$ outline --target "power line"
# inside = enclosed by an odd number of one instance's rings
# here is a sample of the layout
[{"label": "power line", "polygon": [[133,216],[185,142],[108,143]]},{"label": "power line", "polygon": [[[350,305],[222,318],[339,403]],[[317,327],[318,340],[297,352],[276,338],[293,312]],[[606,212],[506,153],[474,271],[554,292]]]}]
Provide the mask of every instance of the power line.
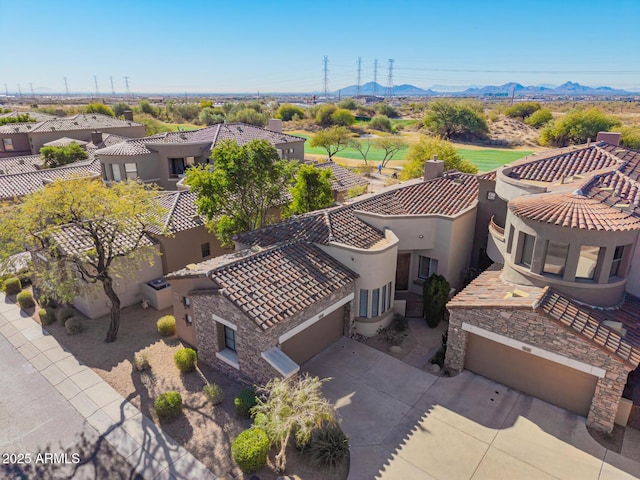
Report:
[{"label": "power line", "polygon": [[96,96],[99,100],[100,96],[98,85],[97,77],[98,76],[94,75],[94,79],[96,94]]},{"label": "power line", "polygon": [[126,89],[126,93],[128,97],[131,96],[129,85],[129,77],[127,76],[124,77]]},{"label": "power line", "polygon": [[64,82],[65,86],[66,96],[69,97],[69,90],[68,86],[67,77],[64,77]]},{"label": "power line", "polygon": [[374,63],[373,86],[373,96],[376,96],[377,92],[377,78],[378,60],[376,59],[375,58]]},{"label": "power line", "polygon": [[358,57],[357,64],[357,96],[360,96],[361,84],[361,66],[362,62],[361,57]]},{"label": "power line", "polygon": [[23,98],[22,97],[21,87],[19,83],[18,84],[18,94],[19,98]]},{"label": "power line", "polygon": [[323,61],[323,73],[324,75],[323,80],[323,84],[324,96],[326,100],[328,97],[328,62],[329,64],[328,56],[324,56]]},{"label": "power line", "polygon": [[33,84],[31,83],[29,83],[31,95],[32,98],[35,99],[34,89],[33,88]]},{"label": "power line", "polygon": [[389,59],[388,62],[388,72],[387,93],[387,97],[391,98],[393,95],[393,69],[394,59]]},{"label": "power line", "polygon": [[113,78],[114,77],[110,76],[111,90],[111,95],[114,96],[115,96],[115,91],[114,87]]}]

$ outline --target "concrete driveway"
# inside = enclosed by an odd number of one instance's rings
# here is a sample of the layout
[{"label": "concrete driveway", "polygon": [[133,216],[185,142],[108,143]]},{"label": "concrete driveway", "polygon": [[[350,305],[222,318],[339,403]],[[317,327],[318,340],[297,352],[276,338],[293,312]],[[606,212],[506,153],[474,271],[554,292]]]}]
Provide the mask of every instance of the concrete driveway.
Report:
[{"label": "concrete driveway", "polygon": [[640,464],[602,447],[587,432],[584,418],[466,371],[453,378],[436,377],[356,341],[344,337],[304,365],[304,369],[315,376],[334,378],[324,386],[325,394],[334,402],[351,443],[350,480],[375,479],[492,480],[498,478],[544,480],[548,479],[617,480],[640,478]]}]

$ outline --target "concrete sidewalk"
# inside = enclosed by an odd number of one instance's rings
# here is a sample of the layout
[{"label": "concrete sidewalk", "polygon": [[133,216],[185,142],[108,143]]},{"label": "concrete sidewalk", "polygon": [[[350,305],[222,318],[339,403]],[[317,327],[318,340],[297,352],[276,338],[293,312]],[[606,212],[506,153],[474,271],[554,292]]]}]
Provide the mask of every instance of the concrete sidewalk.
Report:
[{"label": "concrete sidewalk", "polygon": [[[52,417],[58,417],[61,409],[72,406],[90,427],[85,426],[87,438],[106,439],[134,470],[145,479],[216,479],[214,475],[200,462],[127,401],[87,366],[81,363],[59,345],[55,338],[4,295],[0,293],[0,332],[25,359],[31,373],[35,370],[55,389],[49,397],[42,392],[29,403],[20,405],[23,410],[27,407],[30,411],[49,412]],[[10,439],[25,425],[19,416],[3,419],[0,428],[0,438]],[[60,444],[62,433],[59,428],[40,430],[39,444]],[[7,362],[9,371],[4,373],[24,385],[24,366],[15,361]],[[4,444],[4,452],[21,453],[22,444]],[[3,358],[11,356],[13,352],[5,344]],[[32,375],[31,380],[38,383],[38,375]],[[62,436],[63,443],[68,444],[70,440]],[[51,401],[54,396],[60,401]],[[43,392],[45,387],[38,385]]]}]

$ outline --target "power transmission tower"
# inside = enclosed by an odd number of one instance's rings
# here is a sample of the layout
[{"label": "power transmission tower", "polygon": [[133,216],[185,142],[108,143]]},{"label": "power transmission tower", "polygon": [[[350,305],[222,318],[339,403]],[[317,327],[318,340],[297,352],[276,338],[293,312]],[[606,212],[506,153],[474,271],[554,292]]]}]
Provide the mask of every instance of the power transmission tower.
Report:
[{"label": "power transmission tower", "polygon": [[388,74],[387,91],[387,95],[385,95],[389,98],[393,96],[393,69],[394,59],[389,59],[388,62]]},{"label": "power transmission tower", "polygon": [[126,93],[129,98],[131,95],[129,85],[129,77],[127,76],[124,77],[126,88]]},{"label": "power transmission tower", "polygon": [[114,87],[113,78],[114,77],[110,76],[111,90],[111,95],[114,96],[115,96],[115,91]]},{"label": "power transmission tower", "polygon": [[99,90],[98,86],[97,77],[98,76],[94,75],[94,79],[96,94],[96,96],[99,100],[100,96]]},{"label": "power transmission tower", "polygon": [[378,60],[376,59],[375,58],[374,63],[373,88],[373,96],[376,96],[377,92],[377,78]]},{"label": "power transmission tower", "polygon": [[4,84],[5,88],[5,94],[8,99],[9,94],[8,89],[8,87],[6,83]]},{"label": "power transmission tower", "polygon": [[361,91],[361,66],[362,60],[361,62],[361,57],[358,57],[357,64],[357,95],[359,98]]},{"label": "power transmission tower", "polygon": [[67,77],[64,77],[64,81],[65,85],[66,96],[69,97],[69,90],[68,86]]},{"label": "power transmission tower", "polygon": [[18,84],[18,94],[19,98],[23,98],[22,97],[21,87],[19,83]]},{"label": "power transmission tower", "polygon": [[324,95],[325,99],[328,99],[328,62],[329,64],[328,56],[324,56],[323,61],[323,85]]},{"label": "power transmission tower", "polygon": [[33,88],[33,84],[31,83],[29,83],[31,95],[32,98],[35,99],[35,96]]}]

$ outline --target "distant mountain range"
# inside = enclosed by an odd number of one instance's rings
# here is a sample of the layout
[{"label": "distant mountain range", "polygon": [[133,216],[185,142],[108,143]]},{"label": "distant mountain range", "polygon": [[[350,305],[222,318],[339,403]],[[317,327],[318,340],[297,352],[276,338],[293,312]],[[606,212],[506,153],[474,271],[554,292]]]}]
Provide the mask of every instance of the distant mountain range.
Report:
[{"label": "distant mountain range", "polygon": [[[613,88],[606,86],[592,87],[569,81],[559,86],[553,87],[548,85],[528,86],[512,82],[497,86],[471,87],[463,90],[458,87],[437,86],[437,91],[430,89],[424,89],[408,84],[397,85],[393,86],[392,96],[434,96],[446,94],[453,96],[491,96],[500,97],[541,95],[558,96],[576,96],[580,95],[593,96],[618,95],[632,95],[638,93]],[[361,95],[371,95],[386,96],[388,92],[385,86],[373,82],[369,82],[360,86],[360,90],[356,85],[348,86],[332,93],[332,95],[350,96]],[[452,90],[446,91],[446,87]]]}]

